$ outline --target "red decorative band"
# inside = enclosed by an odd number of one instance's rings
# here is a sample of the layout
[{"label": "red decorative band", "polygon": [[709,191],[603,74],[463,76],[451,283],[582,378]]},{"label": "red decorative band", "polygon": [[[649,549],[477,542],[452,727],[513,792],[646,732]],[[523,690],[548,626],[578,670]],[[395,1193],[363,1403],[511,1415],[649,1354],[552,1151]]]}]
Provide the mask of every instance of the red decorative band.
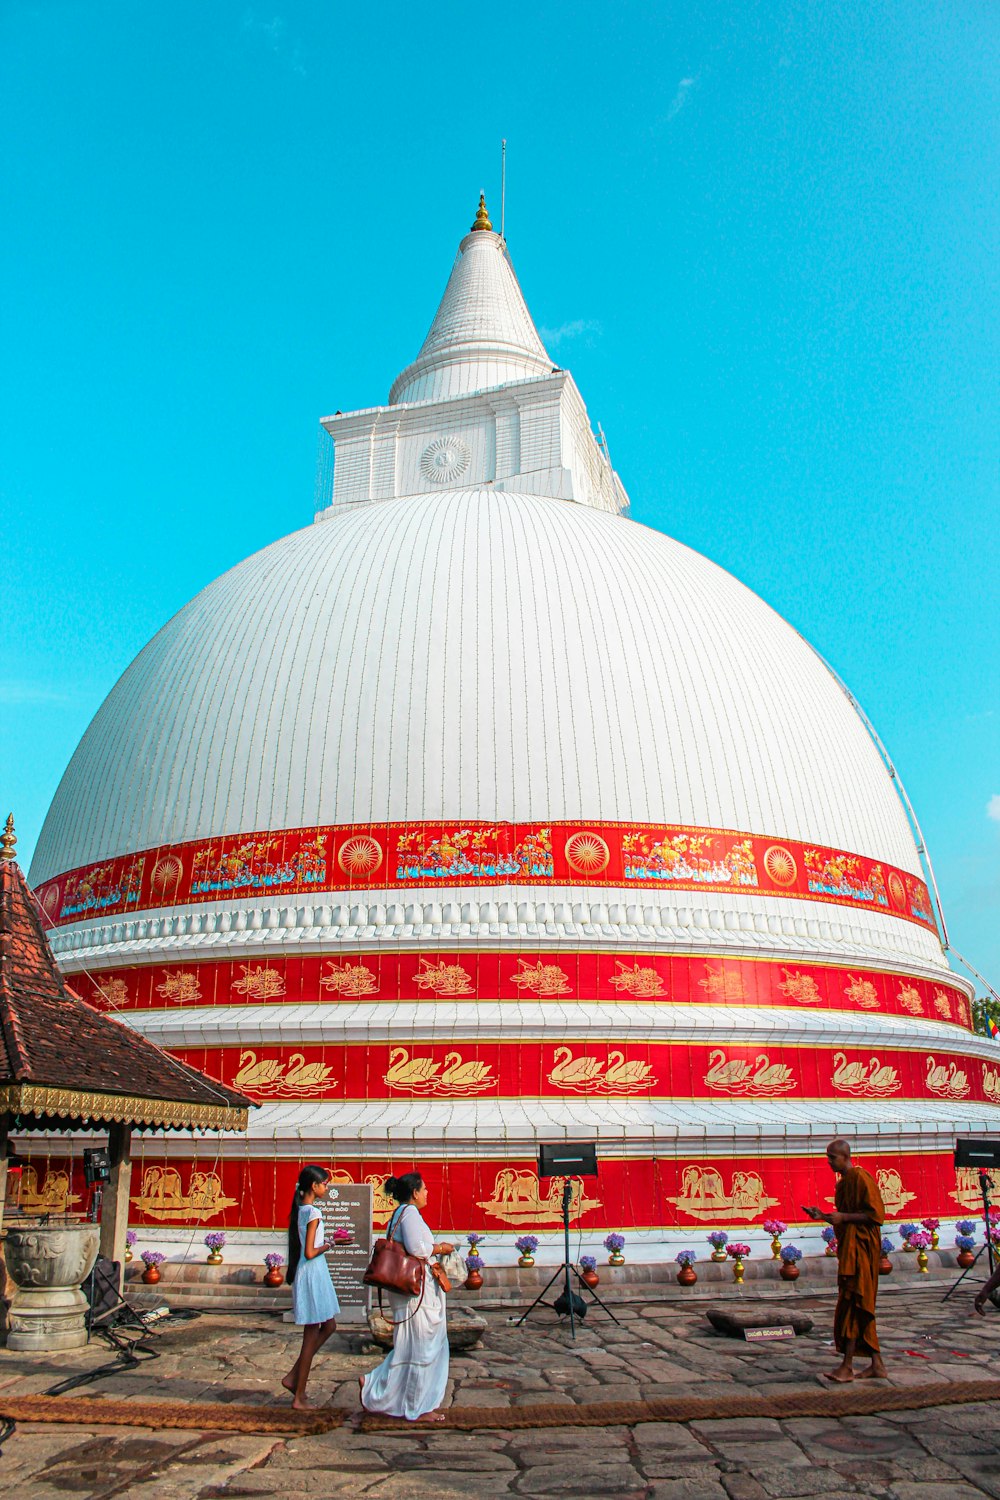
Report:
[{"label": "red decorative band", "polygon": [[721,1030],[721,1044],[674,1042],[617,1043],[582,1035],[560,1043],[520,1037],[516,1042],[457,1037],[445,1043],[371,1042],[296,1045],[250,1042],[250,1046],[171,1049],[182,1061],[260,1101],[273,1099],[326,1101],[508,1099],[589,1097],[596,1101],[634,1097],[680,1099],[915,1099],[1000,1103],[1000,1055],[993,1066],[979,1058],[922,1046],[921,1051],[864,1046],[729,1044]]},{"label": "red decorative band", "polygon": [[[706,1233],[720,1226],[762,1227],[767,1218],[778,1215],[791,1226],[804,1226],[802,1205],[833,1206],[834,1179],[819,1149],[815,1156],[762,1155],[715,1158],[681,1148],[679,1153],[662,1158],[600,1159],[598,1175],[574,1184],[571,1221],[590,1239],[611,1230],[651,1230],[678,1235],[707,1257]],[[270,1159],[246,1156],[242,1143],[227,1142],[190,1157],[166,1156],[152,1139],[141,1143],[133,1166],[129,1220],[132,1225],[163,1228],[204,1225],[274,1234],[276,1249],[281,1245],[300,1161],[285,1146]],[[384,1192],[385,1176],[417,1166],[430,1189],[427,1219],[438,1231],[504,1233],[556,1229],[561,1221],[561,1180],[538,1178],[533,1160],[491,1148],[478,1159],[446,1160],[411,1156],[330,1161],[335,1180],[372,1185],[375,1224],[383,1227],[394,1205]],[[858,1157],[858,1163],[874,1174],[890,1219],[977,1217],[983,1206],[976,1172],[954,1168],[951,1153],[881,1153]],[[61,1213],[86,1207],[88,1193],[79,1159],[51,1156],[18,1142],[29,1163],[9,1180],[8,1195],[28,1213]],[[495,1264],[512,1264],[512,1249],[494,1243]],[[627,1252],[642,1258],[641,1246]],[[489,1241],[483,1251],[490,1263]]]},{"label": "red decorative band", "polygon": [[404,952],[394,950],[348,954],[278,954],[253,959],[131,967],[69,976],[75,988],[96,1007],[105,1010],[160,1009],[183,1005],[242,1005],[250,1003],[435,1001],[545,1000],[736,1006],[770,1006],[920,1017],[972,1028],[968,998],[953,984],[911,978],[883,970],[822,966],[798,962],[659,954],[634,950],[531,953],[466,951]]},{"label": "red decorative band", "polygon": [[625,887],[651,891],[743,891],[880,910],[936,930],[927,886],[910,873],[860,855],[789,840],[707,828],[610,823],[378,824],[255,832],[167,846],[118,857],[64,873],[38,887],[38,897],[49,922],[58,925],[90,916],[113,915],[222,899],[265,900],[272,896],[308,895],[346,889],[418,891],[433,886],[529,885]]}]

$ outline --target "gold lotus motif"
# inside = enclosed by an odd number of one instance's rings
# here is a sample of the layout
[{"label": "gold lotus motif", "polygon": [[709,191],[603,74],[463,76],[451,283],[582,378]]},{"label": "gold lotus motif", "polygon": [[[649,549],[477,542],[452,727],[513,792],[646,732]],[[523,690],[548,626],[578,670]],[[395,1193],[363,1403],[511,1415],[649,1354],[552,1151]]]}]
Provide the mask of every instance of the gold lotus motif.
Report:
[{"label": "gold lotus motif", "polygon": [[249,996],[256,999],[265,1000],[285,995],[285,981],[281,971],[262,965],[253,966],[245,964],[240,966],[243,972],[240,978],[232,983],[233,992]]},{"label": "gold lotus motif", "polygon": [[611,986],[637,998],[651,998],[661,996],[664,992],[663,982],[657,971],[651,968],[640,968],[637,962],[630,967],[618,960],[617,967],[621,971],[610,980]]},{"label": "gold lotus motif", "polygon": [[878,993],[874,984],[869,980],[851,975],[849,985],[845,988],[844,993],[852,1002],[865,1009],[873,1010],[878,1008]]},{"label": "gold lotus motif", "polygon": [[378,981],[374,972],[363,964],[359,963],[354,965],[346,964],[338,965],[331,963],[329,974],[321,978],[319,982],[320,987],[347,997],[355,997],[375,993],[378,988]]},{"label": "gold lotus motif", "polygon": [[94,997],[98,1002],[103,1001],[110,1009],[116,1009],[127,1003],[130,997],[127,983],[119,977],[109,977],[101,980],[95,987]]},{"label": "gold lotus motif", "polygon": [[462,996],[474,993],[473,977],[460,964],[449,964],[443,961],[435,963],[423,958],[419,961],[423,969],[416,975],[417,988],[429,990],[440,996]]},{"label": "gold lotus motif", "polygon": [[738,972],[728,972],[705,965],[706,973],[704,978],[698,981],[700,987],[704,988],[710,998],[724,1001],[745,999],[745,990],[742,978]]},{"label": "gold lotus motif", "polygon": [[199,976],[196,971],[169,971],[161,984],[156,987],[158,993],[165,999],[175,1003],[184,1003],[202,999]]},{"label": "gold lotus motif", "polygon": [[730,1190],[726,1192],[722,1174],[714,1167],[691,1164],[683,1168],[680,1195],[666,1199],[690,1217],[702,1221],[710,1220],[721,1215],[750,1222],[779,1201],[767,1194],[762,1179],[756,1172],[736,1171],[732,1174]]},{"label": "gold lotus motif", "polygon": [[952,1012],[952,1007],[950,998],[944,991],[936,988],[934,992],[934,1006],[936,1011],[943,1019],[951,1021],[953,1019]]},{"label": "gold lotus motif", "polygon": [[897,996],[901,1006],[910,1014],[920,1016],[924,1014],[922,999],[919,991],[913,985],[901,985]]},{"label": "gold lotus motif", "polygon": [[792,972],[782,969],[783,979],[778,989],[789,998],[801,1004],[811,1005],[821,1003],[822,996],[816,980],[810,975],[798,971]]},{"label": "gold lotus motif", "polygon": [[[492,1198],[477,1205],[495,1217],[514,1225],[555,1224],[562,1221],[562,1202],[564,1178],[552,1178],[543,1198],[539,1178],[531,1171],[506,1168],[497,1173]],[[572,1179],[572,1194],[570,1204],[570,1218],[576,1218],[593,1209],[601,1206],[601,1200],[587,1198],[584,1194],[584,1187],[581,1179]]]},{"label": "gold lotus motif", "polygon": [[518,961],[521,967],[512,977],[514,985],[538,996],[554,996],[570,993],[572,987],[568,977],[562,968],[554,964],[545,964],[540,961],[534,965],[530,965],[521,957]]}]

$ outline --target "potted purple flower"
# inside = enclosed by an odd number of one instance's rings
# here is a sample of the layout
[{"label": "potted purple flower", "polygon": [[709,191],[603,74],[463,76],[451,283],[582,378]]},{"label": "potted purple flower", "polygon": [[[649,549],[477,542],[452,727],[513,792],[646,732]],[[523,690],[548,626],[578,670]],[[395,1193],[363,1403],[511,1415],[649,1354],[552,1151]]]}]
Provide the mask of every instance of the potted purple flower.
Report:
[{"label": "potted purple flower", "polygon": [[472,1291],[479,1289],[483,1283],[482,1273],[484,1264],[474,1245],[470,1252],[464,1259],[467,1275],[464,1285],[465,1289]]},{"label": "potted purple flower", "polygon": [[747,1244],[739,1242],[730,1242],[727,1246],[727,1253],[733,1260],[734,1281],[739,1285],[743,1285],[744,1273],[744,1260],[751,1254],[751,1247]]},{"label": "potted purple flower", "polygon": [[676,1277],[678,1284],[685,1286],[694,1285],[697,1281],[697,1274],[694,1269],[694,1262],[697,1258],[696,1253],[693,1249],[684,1249],[679,1251],[675,1258],[677,1264],[680,1268]]},{"label": "potted purple flower", "polygon": [[515,1242],[515,1247],[519,1253],[518,1265],[524,1267],[530,1267],[534,1265],[534,1255],[539,1243],[537,1236],[528,1234],[518,1237]]},{"label": "potted purple flower", "polygon": [[226,1234],[222,1231],[210,1231],[204,1238],[204,1243],[208,1249],[207,1263],[213,1265],[222,1263],[223,1257],[221,1252],[226,1243]]},{"label": "potted purple flower", "polygon": [[917,1230],[909,1236],[908,1247],[917,1252],[918,1272],[926,1274],[928,1270],[928,1258],[927,1251],[932,1247],[932,1238],[929,1232],[922,1230]]},{"label": "potted purple flower", "polygon": [[727,1257],[725,1248],[728,1242],[728,1233],[721,1231],[713,1231],[706,1237],[713,1248],[711,1257],[712,1261],[720,1263],[725,1262]]},{"label": "potted purple flower", "polygon": [[911,1237],[918,1231],[918,1227],[916,1223],[907,1222],[899,1226],[899,1232],[903,1241],[903,1247],[905,1252],[911,1252],[915,1250],[915,1246],[910,1243]]},{"label": "potted purple flower", "polygon": [[781,1237],[787,1229],[787,1224],[777,1218],[769,1218],[764,1220],[762,1226],[764,1230],[771,1238],[772,1260],[779,1260],[781,1252]]},{"label": "potted purple flower", "polygon": [[977,1225],[975,1221],[964,1220],[957,1223],[956,1230],[955,1243],[958,1249],[957,1263],[961,1268],[966,1269],[974,1263],[975,1259],[974,1249],[976,1242],[975,1232]]},{"label": "potted purple flower", "polygon": [[125,1239],[124,1261],[129,1264],[133,1259],[133,1249],[137,1241],[137,1232],[132,1229],[127,1229]]},{"label": "potted purple flower", "polygon": [[622,1253],[625,1245],[625,1236],[617,1231],[607,1234],[603,1242],[605,1248],[610,1252],[608,1264],[614,1266],[624,1265],[625,1259]]},{"label": "potted purple flower", "polygon": [[826,1245],[826,1256],[837,1256],[837,1243],[836,1232],[833,1227],[828,1225],[821,1233],[821,1237]]},{"label": "potted purple flower", "polygon": [[153,1250],[143,1250],[140,1255],[145,1267],[141,1279],[145,1284],[157,1284],[161,1278],[160,1266],[166,1258],[164,1253]]},{"label": "potted purple flower", "polygon": [[892,1238],[889,1236],[883,1236],[881,1240],[881,1253],[879,1265],[879,1275],[886,1275],[891,1274],[893,1269],[893,1264],[890,1257],[895,1248]]},{"label": "potted purple flower", "polygon": [[599,1276],[597,1270],[597,1261],[595,1256],[589,1255],[582,1255],[579,1262],[582,1280],[590,1287],[596,1287],[599,1283]]},{"label": "potted purple flower", "polygon": [[929,1232],[931,1238],[930,1247],[933,1250],[939,1248],[939,1237],[938,1232],[941,1222],[939,1218],[929,1217],[923,1219],[921,1222],[923,1229]]},{"label": "potted purple flower", "polygon": [[265,1285],[272,1287],[277,1287],[282,1285],[284,1277],[283,1268],[285,1264],[285,1258],[279,1252],[270,1252],[263,1257],[266,1270],[263,1280]]},{"label": "potted purple flower", "polygon": [[778,1273],[783,1280],[792,1281],[797,1280],[800,1274],[798,1263],[802,1258],[803,1253],[801,1249],[792,1244],[781,1246],[780,1253],[781,1265]]}]

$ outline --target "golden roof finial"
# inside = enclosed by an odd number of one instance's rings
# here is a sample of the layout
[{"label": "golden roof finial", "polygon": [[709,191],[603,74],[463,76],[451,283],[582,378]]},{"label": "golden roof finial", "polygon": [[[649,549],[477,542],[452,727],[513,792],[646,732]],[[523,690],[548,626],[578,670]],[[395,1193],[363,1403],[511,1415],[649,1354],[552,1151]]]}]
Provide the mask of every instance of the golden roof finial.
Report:
[{"label": "golden roof finial", "polygon": [[485,200],[485,194],[481,192],[479,202],[479,206],[476,214],[475,221],[471,227],[472,231],[492,231],[493,227],[488,215]]},{"label": "golden roof finial", "polygon": [[9,813],[7,818],[3,834],[0,838],[0,858],[10,860],[15,858],[15,847],[17,840],[14,828],[13,814]]}]

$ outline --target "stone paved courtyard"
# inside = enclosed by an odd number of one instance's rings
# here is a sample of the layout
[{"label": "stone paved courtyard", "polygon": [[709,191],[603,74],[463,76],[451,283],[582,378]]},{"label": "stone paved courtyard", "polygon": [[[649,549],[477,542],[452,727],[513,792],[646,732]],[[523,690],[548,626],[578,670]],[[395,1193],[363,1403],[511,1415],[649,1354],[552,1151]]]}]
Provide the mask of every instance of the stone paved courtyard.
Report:
[{"label": "stone paved courtyard", "polygon": [[[216,1500],[229,1496],[307,1497],[350,1495],[402,1500],[490,1500],[496,1496],[623,1496],[630,1500],[761,1500],[864,1495],[876,1500],[969,1500],[980,1494],[1000,1497],[1000,1407],[981,1403],[867,1417],[709,1421],[463,1433],[422,1428],[363,1435],[346,1424],[325,1436],[283,1438],[137,1428],[20,1424],[0,1457],[0,1495],[35,1500],[64,1495],[100,1500],[116,1497]],[[820,1388],[834,1357],[828,1342],[833,1298],[827,1294],[794,1297],[795,1308],[816,1318],[815,1330],[791,1343],[750,1345],[716,1335],[703,1316],[710,1299],[615,1305],[621,1329],[594,1310],[574,1344],[548,1310],[522,1329],[511,1329],[508,1310],[491,1310],[483,1348],[453,1359],[448,1403],[498,1408],[544,1402],[565,1404],[641,1398]],[[82,1389],[92,1397],[213,1401],[242,1404],[278,1403],[277,1381],[293,1360],[298,1332],[271,1315],[205,1315],[162,1333],[159,1361]],[[1000,1313],[975,1318],[967,1294],[943,1304],[941,1282],[885,1290],[879,1320],[892,1384],[900,1386],[992,1376],[1000,1351]],[[379,1359],[358,1330],[334,1337],[315,1365],[312,1398],[354,1411],[358,1376]],[[0,1352],[0,1392],[41,1392],[68,1373],[104,1362],[107,1351],[94,1347],[55,1359]]]}]

